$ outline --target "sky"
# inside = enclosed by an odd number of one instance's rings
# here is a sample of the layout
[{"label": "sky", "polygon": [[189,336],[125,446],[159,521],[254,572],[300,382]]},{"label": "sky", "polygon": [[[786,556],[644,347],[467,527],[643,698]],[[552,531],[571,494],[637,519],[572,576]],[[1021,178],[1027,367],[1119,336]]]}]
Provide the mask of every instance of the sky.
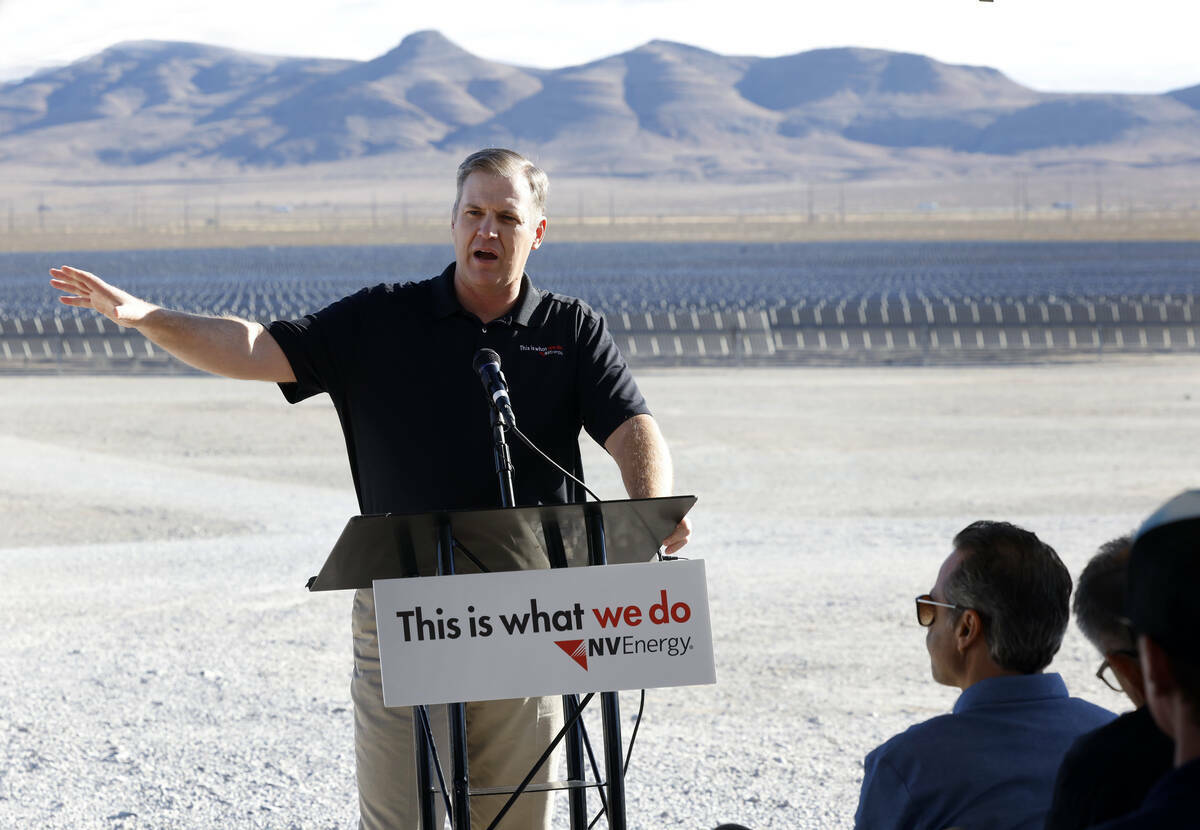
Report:
[{"label": "sky", "polygon": [[1200,3],[1189,0],[771,0],[427,0],[135,0],[0,0],[0,81],[20,78],[37,68],[69,63],[125,40],[185,40],[271,54],[370,60],[393,48],[408,33],[433,28],[480,57],[527,66],[552,68],[574,65],[631,49],[652,39],[673,40],[724,54],[778,56],[823,47],[856,46],[920,53],[944,62],[991,66],[1030,88],[1053,92],[1160,92],[1200,84],[1200,57],[1195,33],[1200,30]]}]

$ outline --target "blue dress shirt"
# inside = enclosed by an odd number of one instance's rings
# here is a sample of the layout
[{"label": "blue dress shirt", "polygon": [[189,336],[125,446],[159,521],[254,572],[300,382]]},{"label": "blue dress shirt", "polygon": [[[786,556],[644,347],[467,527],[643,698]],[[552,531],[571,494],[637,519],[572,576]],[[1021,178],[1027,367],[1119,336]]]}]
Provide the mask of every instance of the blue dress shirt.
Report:
[{"label": "blue dress shirt", "polygon": [[1113,720],[1113,713],[1069,695],[1060,675],[1053,673],[996,677],[983,680],[962,691],[951,713],[914,725],[873,750],[864,761],[864,776],[855,825],[862,830],[898,829],[931,830],[960,826],[973,830],[1041,828],[1050,805],[1057,772],[1064,755],[1076,738]]}]

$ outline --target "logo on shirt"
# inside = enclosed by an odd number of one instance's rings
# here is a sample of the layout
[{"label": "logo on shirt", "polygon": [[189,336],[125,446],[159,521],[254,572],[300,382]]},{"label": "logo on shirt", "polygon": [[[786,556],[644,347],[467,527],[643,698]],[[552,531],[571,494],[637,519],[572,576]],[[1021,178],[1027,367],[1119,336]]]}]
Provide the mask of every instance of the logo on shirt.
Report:
[{"label": "logo on shirt", "polygon": [[539,345],[527,345],[523,344],[519,346],[519,350],[523,352],[532,352],[537,353],[544,357],[551,356],[556,356],[561,357],[565,355],[565,351],[563,345],[551,345],[547,346]]}]

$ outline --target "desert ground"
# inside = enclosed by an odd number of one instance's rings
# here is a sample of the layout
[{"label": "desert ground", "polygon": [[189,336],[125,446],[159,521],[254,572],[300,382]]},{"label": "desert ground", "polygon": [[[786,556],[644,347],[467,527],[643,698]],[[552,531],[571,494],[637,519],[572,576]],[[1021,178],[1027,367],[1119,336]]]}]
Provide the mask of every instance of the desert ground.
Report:
[{"label": "desert ground", "polygon": [[[977,518],[1009,519],[1040,533],[1077,575],[1099,543],[1131,529],[1161,501],[1200,482],[1200,359],[1166,356],[1065,365],[952,368],[807,368],[641,371],[640,381],[674,451],[678,492],[696,494],[695,537],[683,553],[706,560],[718,677],[716,685],[651,691],[628,779],[631,828],[710,828],[722,821],[783,830],[850,826],[865,753],[898,730],[951,708],[957,690],[934,685],[911,598],[928,590],[957,530]],[[336,417],[326,397],[289,407],[271,386],[198,377],[0,376],[0,828],[351,828],[357,816],[353,766],[348,593],[309,594],[302,588],[356,508]],[[1074,694],[1120,711],[1127,703],[1092,676],[1100,659],[1073,626],[1050,670],[1061,671]],[[592,486],[604,497],[622,497],[616,468],[589,442],[584,455]],[[627,738],[637,695],[623,694]]]}]

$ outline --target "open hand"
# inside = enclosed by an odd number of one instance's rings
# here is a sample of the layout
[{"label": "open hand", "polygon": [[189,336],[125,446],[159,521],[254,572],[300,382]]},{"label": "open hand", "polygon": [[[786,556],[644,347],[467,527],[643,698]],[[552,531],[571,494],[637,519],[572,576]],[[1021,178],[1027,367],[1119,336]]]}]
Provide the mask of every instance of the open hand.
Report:
[{"label": "open hand", "polygon": [[154,306],[102,280],[94,274],[68,266],[50,269],[50,285],[65,293],[58,299],[65,305],[90,308],[100,313],[118,325],[126,327],[135,327]]}]

